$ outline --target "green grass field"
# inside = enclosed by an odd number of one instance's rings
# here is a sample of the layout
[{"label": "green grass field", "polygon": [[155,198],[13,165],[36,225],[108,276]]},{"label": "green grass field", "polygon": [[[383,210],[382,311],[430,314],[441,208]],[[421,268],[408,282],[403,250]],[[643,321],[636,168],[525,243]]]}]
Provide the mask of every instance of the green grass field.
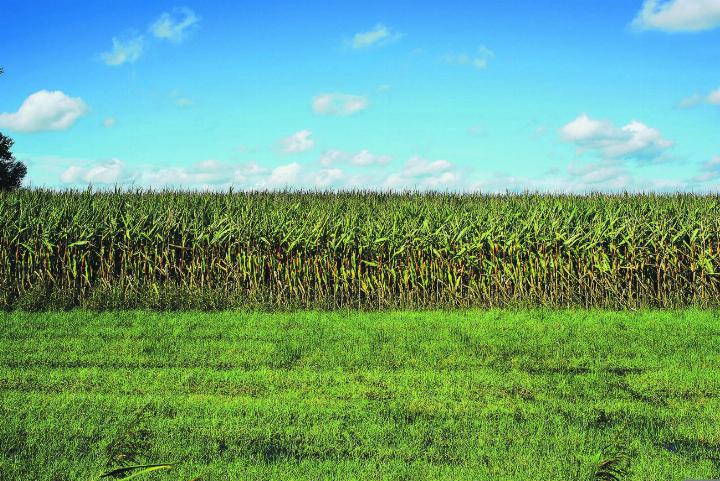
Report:
[{"label": "green grass field", "polygon": [[188,480],[318,479],[581,480],[601,479],[600,466],[627,472],[617,479],[672,480],[720,477],[720,313],[711,311],[656,312],[552,311],[503,311],[360,313],[194,313],[166,314],[139,312],[0,313],[0,480],[91,481],[110,468],[135,463],[177,463],[174,468],[136,480]]}]

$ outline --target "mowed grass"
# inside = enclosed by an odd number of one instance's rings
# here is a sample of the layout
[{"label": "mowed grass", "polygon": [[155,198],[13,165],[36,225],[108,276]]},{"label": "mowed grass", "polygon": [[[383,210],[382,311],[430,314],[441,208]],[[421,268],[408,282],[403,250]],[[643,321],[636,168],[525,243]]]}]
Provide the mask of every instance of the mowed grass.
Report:
[{"label": "mowed grass", "polygon": [[651,312],[555,311],[537,310],[398,313],[156,313],[138,312],[0,313],[0,480],[93,480],[108,469],[132,463],[178,463],[174,468],[136,479],[173,480],[335,479],[592,480],[604,459],[626,474],[618,479],[673,480],[720,477],[720,313],[708,311]]}]

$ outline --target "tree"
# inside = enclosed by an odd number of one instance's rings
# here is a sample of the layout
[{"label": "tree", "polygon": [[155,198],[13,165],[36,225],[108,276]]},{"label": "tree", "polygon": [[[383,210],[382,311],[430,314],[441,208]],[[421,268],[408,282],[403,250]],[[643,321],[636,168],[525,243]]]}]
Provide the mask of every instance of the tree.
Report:
[{"label": "tree", "polygon": [[0,190],[9,190],[19,188],[27,172],[27,168],[23,163],[16,160],[12,154],[11,149],[14,141],[0,133]]},{"label": "tree", "polygon": [[[0,190],[9,190],[19,188],[27,172],[27,168],[23,163],[16,160],[11,151],[14,141],[0,132]],[[3,68],[0,66],[0,74],[3,74]]]}]

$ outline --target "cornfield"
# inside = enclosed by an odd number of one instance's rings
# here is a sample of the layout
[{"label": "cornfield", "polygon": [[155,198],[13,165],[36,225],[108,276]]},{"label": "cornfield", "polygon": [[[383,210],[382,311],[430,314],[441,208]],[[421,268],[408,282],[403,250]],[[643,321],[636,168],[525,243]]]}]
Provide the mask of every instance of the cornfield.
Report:
[{"label": "cornfield", "polygon": [[125,192],[23,190],[0,194],[0,306],[4,308],[130,308],[134,307],[211,309],[239,307],[339,309],[446,308],[508,306],[591,307],[606,308],[720,306],[720,197],[685,194],[663,195],[594,195],[578,196],[531,194],[484,195],[476,194],[349,192],[338,193],[262,192],[245,193]]}]

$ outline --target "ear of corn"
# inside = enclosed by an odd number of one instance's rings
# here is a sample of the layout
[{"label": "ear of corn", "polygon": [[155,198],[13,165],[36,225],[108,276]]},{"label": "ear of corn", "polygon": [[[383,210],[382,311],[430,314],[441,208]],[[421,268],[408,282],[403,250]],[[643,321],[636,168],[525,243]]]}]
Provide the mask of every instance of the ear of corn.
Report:
[{"label": "ear of corn", "polygon": [[606,195],[570,196],[533,194],[479,195],[360,192],[331,193],[265,192],[248,193],[116,192],[25,190],[0,194],[0,306],[7,308],[123,307],[196,308],[260,307],[267,308],[442,308],[494,306],[655,307],[718,306],[720,297],[720,197],[689,195]]}]

